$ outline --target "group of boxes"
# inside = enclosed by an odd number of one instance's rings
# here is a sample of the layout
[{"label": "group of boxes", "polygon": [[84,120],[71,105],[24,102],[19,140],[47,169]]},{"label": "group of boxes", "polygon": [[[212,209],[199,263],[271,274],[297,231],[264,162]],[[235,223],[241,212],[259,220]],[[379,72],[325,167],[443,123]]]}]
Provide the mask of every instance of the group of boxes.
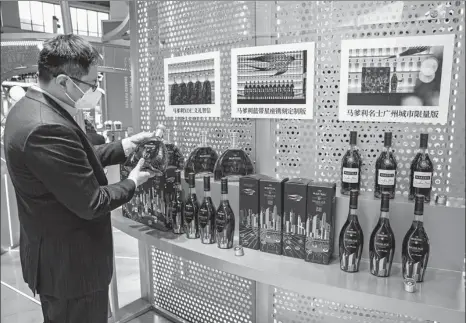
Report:
[{"label": "group of boxes", "polygon": [[301,178],[289,179],[277,179],[258,174],[240,178],[240,199],[239,203],[240,223],[240,244],[244,247],[263,251],[269,253],[303,259],[307,261],[323,264],[329,264],[333,252],[334,234],[334,215],[335,209],[336,187],[335,183],[320,183]]}]

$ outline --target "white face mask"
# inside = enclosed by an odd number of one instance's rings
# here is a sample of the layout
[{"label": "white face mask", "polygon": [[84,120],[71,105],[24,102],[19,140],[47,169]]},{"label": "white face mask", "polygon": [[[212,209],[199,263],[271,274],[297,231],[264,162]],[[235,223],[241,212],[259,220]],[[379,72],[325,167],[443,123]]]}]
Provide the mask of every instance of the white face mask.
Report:
[{"label": "white face mask", "polygon": [[94,92],[91,87],[85,92],[83,92],[79,86],[78,86],[71,80],[73,83],[79,90],[83,95],[81,98],[76,101],[75,101],[65,92],[69,99],[74,102],[75,108],[79,110],[90,110],[95,108],[101,99],[102,95],[105,95],[105,91],[98,87]]}]

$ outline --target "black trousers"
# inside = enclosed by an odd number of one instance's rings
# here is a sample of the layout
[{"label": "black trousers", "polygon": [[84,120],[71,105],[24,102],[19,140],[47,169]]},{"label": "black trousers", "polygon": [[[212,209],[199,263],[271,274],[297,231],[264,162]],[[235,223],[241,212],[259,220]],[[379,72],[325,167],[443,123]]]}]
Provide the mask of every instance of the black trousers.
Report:
[{"label": "black trousers", "polygon": [[46,295],[40,295],[42,310],[44,318],[44,323],[108,323],[108,289],[105,291],[99,291],[79,298],[71,299],[60,299]]}]

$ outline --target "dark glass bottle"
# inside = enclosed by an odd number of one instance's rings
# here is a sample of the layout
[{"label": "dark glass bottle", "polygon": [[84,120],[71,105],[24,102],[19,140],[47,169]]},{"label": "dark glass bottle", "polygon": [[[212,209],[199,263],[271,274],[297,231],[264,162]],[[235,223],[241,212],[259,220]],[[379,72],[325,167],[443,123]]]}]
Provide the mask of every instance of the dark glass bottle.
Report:
[{"label": "dark glass bottle", "polygon": [[145,161],[142,170],[149,170],[157,174],[163,174],[167,168],[168,162],[168,152],[163,140],[164,133],[166,129],[166,127],[160,124],[157,127],[154,137],[146,140],[138,145],[132,154],[128,158],[124,165],[125,168],[130,172],[137,164],[142,157]]},{"label": "dark glass bottle", "polygon": [[152,185],[150,189],[152,198],[151,200],[154,217],[153,221],[156,228],[160,230],[166,231],[171,229],[171,218],[167,216],[167,211],[165,197],[165,175],[158,174],[153,178]]},{"label": "dark glass bottle", "polygon": [[429,239],[425,230],[423,222],[424,200],[424,195],[417,195],[415,198],[415,202],[414,219],[412,225],[406,234],[403,240],[402,251],[402,268],[403,278],[408,278],[415,279],[417,283],[423,281],[429,258],[430,248]]},{"label": "dark glass bottle", "polygon": [[196,174],[196,178],[201,178],[206,175],[209,175],[213,174],[215,164],[218,158],[218,155],[214,149],[207,144],[207,131],[201,131],[201,142],[200,146],[194,149],[189,156],[186,162],[185,168],[184,170],[185,178],[187,178],[191,172]]},{"label": "dark glass bottle", "polygon": [[167,149],[168,155],[168,166],[173,166],[179,169],[183,169],[184,165],[184,157],[180,149],[175,144],[172,140],[171,136],[171,132],[168,128],[166,131],[166,138],[165,145]]},{"label": "dark glass bottle", "polygon": [[383,192],[387,192],[392,200],[395,196],[396,184],[397,162],[395,156],[391,150],[392,138],[392,132],[386,132],[384,136],[384,149],[381,153],[376,162],[375,182],[374,195],[376,198],[380,198]]},{"label": "dark glass bottle", "polygon": [[247,153],[243,149],[239,148],[238,143],[238,132],[231,132],[231,145],[217,160],[214,167],[214,176],[215,180],[219,180],[224,177],[226,177],[231,181],[238,181],[239,177],[251,174],[254,172],[254,167],[252,162]]},{"label": "dark glass bottle", "polygon": [[216,209],[214,205],[211,197],[210,186],[210,176],[204,176],[204,198],[199,210],[199,227],[201,242],[205,244],[211,244],[215,243],[215,227]]},{"label": "dark glass bottle", "polygon": [[184,231],[184,203],[183,192],[181,184],[181,171],[176,169],[175,174],[175,196],[171,203],[170,207],[171,219],[171,223],[174,234],[182,234]]},{"label": "dark glass bottle", "polygon": [[216,218],[215,222],[216,226],[216,237],[218,248],[223,249],[229,249],[233,247],[233,243],[235,227],[235,217],[232,209],[229,203],[228,196],[228,178],[221,178],[221,199],[220,204],[217,210]]},{"label": "dark glass bottle", "polygon": [[355,272],[359,271],[359,266],[364,244],[364,237],[362,229],[359,223],[357,214],[358,202],[358,196],[359,192],[356,190],[351,190],[350,195],[350,199],[349,214],[347,219],[340,232],[339,241],[339,247],[340,269],[346,272]]},{"label": "dark glass bottle", "polygon": [[357,131],[350,131],[350,148],[345,154],[342,159],[341,174],[341,194],[345,195],[349,195],[351,190],[360,190],[360,181],[362,161],[361,157],[358,150],[356,146],[357,140]]},{"label": "dark glass bottle", "polygon": [[249,99],[249,86],[247,80],[244,88],[244,94],[243,94],[245,98],[245,99]]},{"label": "dark glass bottle", "polygon": [[293,80],[291,80],[290,91],[291,98],[294,98],[295,93],[294,90],[294,84]]},{"label": "dark glass bottle", "polygon": [[424,196],[426,203],[429,203],[431,198],[433,168],[434,170],[433,164],[427,152],[428,142],[428,134],[421,134],[420,139],[420,151],[416,155],[413,160],[411,164],[410,183],[410,190],[409,199],[413,200],[415,196],[419,194]]},{"label": "dark glass bottle", "polygon": [[195,239],[199,238],[199,228],[198,224],[199,220],[198,215],[199,210],[199,206],[196,193],[195,184],[195,173],[190,173],[188,178],[189,192],[185,204],[184,212],[185,226],[185,230],[187,238],[191,239]]},{"label": "dark glass bottle", "polygon": [[385,191],[382,195],[380,214],[379,220],[371,235],[369,245],[370,270],[371,274],[380,277],[387,277],[390,275],[395,249],[395,237],[390,225],[389,216],[389,206],[390,194]]}]

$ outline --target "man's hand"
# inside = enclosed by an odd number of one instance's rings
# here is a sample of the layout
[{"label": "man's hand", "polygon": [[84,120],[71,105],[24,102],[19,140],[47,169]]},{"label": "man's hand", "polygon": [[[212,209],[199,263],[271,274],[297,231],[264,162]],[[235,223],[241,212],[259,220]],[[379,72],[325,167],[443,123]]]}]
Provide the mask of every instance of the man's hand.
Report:
[{"label": "man's hand", "polygon": [[130,173],[128,177],[128,179],[129,179],[133,180],[136,185],[136,187],[138,187],[143,184],[150,178],[152,178],[155,174],[151,172],[147,171],[142,171],[141,169],[143,165],[145,160],[141,158],[136,166]]},{"label": "man's hand", "polygon": [[149,139],[154,137],[155,133],[153,132],[141,132],[130,137],[129,137],[122,140],[122,144],[125,154],[127,158],[134,150],[137,146],[139,144],[145,140]]}]

